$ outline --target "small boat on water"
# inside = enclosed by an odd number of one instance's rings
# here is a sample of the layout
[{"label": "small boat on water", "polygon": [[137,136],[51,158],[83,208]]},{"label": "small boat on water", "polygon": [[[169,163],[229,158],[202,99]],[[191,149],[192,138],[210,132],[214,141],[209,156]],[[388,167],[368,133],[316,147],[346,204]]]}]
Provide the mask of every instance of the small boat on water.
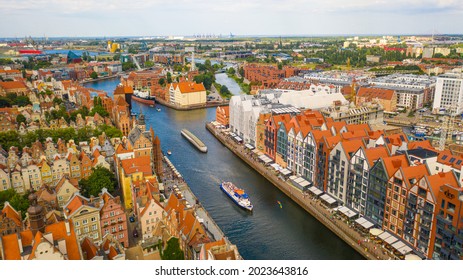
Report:
[{"label": "small boat on water", "polygon": [[229,182],[222,182],[220,186],[220,189],[226,193],[235,203],[236,204],[242,208],[251,211],[253,210],[253,206],[251,202],[250,201],[249,197],[245,192],[245,191],[235,186],[233,183]]},{"label": "small boat on water", "polygon": [[167,152],[168,155],[171,155],[172,153],[169,149]]},{"label": "small boat on water", "polygon": [[159,108],[155,109],[159,112],[161,111],[161,108]]},{"label": "small boat on water", "polygon": [[146,90],[147,91],[139,90],[134,90],[134,92],[132,96],[132,99],[138,102],[154,107],[155,101],[155,99],[150,95],[150,91]]}]

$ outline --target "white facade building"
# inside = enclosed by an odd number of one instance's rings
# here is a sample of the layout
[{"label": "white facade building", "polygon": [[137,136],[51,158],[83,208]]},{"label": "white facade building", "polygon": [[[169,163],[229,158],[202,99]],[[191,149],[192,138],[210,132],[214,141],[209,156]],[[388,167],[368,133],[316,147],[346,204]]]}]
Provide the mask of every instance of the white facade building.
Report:
[{"label": "white facade building", "polygon": [[452,110],[451,113],[455,115],[463,113],[463,73],[457,74],[458,73],[452,74],[448,73],[440,76],[437,79],[436,89],[434,101],[433,106],[433,112],[437,113],[441,110]]},{"label": "white facade building", "polygon": [[295,113],[298,111],[294,107],[301,109],[319,109],[328,107],[334,104],[335,101],[344,104],[348,103],[341,93],[328,93],[322,92],[314,93],[310,90],[298,91],[276,90],[262,90],[259,95],[251,96],[245,95],[237,96],[233,96],[230,101],[230,127],[231,131],[241,137],[245,143],[249,143],[254,146],[256,145],[256,125],[260,114],[273,112],[280,113]]}]

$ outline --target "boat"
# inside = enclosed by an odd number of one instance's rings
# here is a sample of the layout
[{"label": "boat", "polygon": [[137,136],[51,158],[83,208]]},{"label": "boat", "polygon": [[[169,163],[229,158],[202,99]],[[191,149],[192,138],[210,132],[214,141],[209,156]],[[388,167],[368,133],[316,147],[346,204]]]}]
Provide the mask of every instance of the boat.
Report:
[{"label": "boat", "polygon": [[229,182],[222,182],[220,186],[220,189],[226,193],[237,205],[246,210],[251,211],[253,210],[253,206],[248,196],[245,192],[245,191],[235,186],[233,183]]},{"label": "boat", "polygon": [[162,110],[159,108],[155,109],[159,112]]},{"label": "boat", "polygon": [[171,155],[172,153],[169,149],[167,152],[168,155]]},{"label": "boat", "polygon": [[204,153],[208,152],[207,151],[207,147],[202,141],[189,131],[186,129],[182,129],[181,131],[181,135],[183,136],[199,150]]},{"label": "boat", "polygon": [[138,90],[134,90],[134,92],[132,96],[132,100],[148,105],[153,106],[155,105],[155,100],[154,98],[150,96],[150,92],[148,91]]}]

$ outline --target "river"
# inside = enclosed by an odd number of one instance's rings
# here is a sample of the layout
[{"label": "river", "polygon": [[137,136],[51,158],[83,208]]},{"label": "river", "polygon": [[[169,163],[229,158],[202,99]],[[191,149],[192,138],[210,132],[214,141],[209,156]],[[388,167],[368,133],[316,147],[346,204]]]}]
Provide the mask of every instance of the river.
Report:
[{"label": "river", "polygon": [[[344,260],[363,259],[363,257],[295,203],[288,198],[268,181],[238,158],[211,135],[205,128],[205,123],[215,119],[215,108],[211,108],[191,111],[176,111],[160,105],[155,105],[162,110],[159,112],[145,105],[133,102],[133,110],[138,113],[141,108],[146,116],[147,126],[152,126],[156,134],[160,136],[162,149],[172,151],[170,159],[182,175],[202,204],[222,229],[231,242],[237,245],[240,252],[244,259],[255,259],[322,260],[339,259]],[[219,188],[220,181],[233,181],[238,186],[244,188],[249,195],[254,206],[254,213],[249,213],[237,207]],[[204,154],[195,149],[179,132],[186,127],[208,146],[208,153]],[[85,86],[107,91],[110,96],[119,81],[115,79],[90,83]],[[226,86],[234,93],[239,92],[232,84],[233,80],[225,82],[222,78],[229,79],[225,77],[219,77]],[[278,205],[277,201],[282,202],[282,208]]]}]

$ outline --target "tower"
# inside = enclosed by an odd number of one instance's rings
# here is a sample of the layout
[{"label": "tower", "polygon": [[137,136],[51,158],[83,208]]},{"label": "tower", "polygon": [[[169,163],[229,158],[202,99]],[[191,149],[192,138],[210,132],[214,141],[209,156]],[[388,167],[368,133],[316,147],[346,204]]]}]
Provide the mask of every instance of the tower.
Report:
[{"label": "tower", "polygon": [[[160,177],[163,175],[162,156],[161,146],[160,144],[160,140],[158,136],[157,135],[154,139],[153,144],[153,152],[154,156],[155,170],[156,174]],[[153,134],[151,135],[154,135],[154,131]]]},{"label": "tower", "polygon": [[31,232],[32,230],[33,237],[39,231],[43,233],[43,232],[45,228],[44,211],[42,206],[40,206],[37,202],[37,196],[35,193],[31,193],[28,197],[30,204],[30,205],[27,211],[29,219],[30,227]]},{"label": "tower", "polygon": [[194,52],[194,48],[192,51],[192,57],[190,71],[195,71],[196,67],[195,69],[195,63]]},{"label": "tower", "polygon": [[137,124],[137,125],[141,132],[147,131],[146,130],[146,126],[145,117],[140,108],[140,113],[138,117]]}]

